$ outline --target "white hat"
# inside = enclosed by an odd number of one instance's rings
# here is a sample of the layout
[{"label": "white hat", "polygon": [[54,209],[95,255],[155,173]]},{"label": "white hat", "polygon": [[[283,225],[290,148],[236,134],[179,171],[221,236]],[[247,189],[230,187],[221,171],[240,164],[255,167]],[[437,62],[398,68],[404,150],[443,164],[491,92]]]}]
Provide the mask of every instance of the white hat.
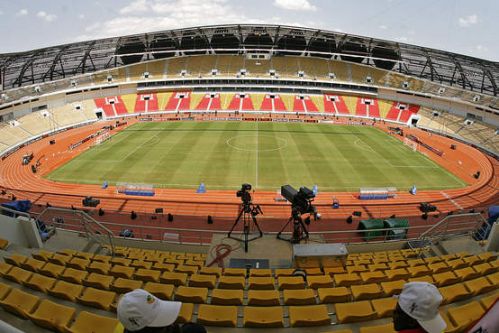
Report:
[{"label": "white hat", "polygon": [[175,322],[178,316],[181,306],[181,302],[165,301],[161,300],[144,290],[140,289],[133,290],[134,291],[124,294],[120,300],[117,307],[117,316],[119,320],[128,331],[137,331],[147,327],[160,327],[167,326]]},{"label": "white hat", "polygon": [[441,333],[447,326],[445,322],[439,314],[439,307],[443,299],[437,288],[432,284],[425,282],[411,282],[405,284],[401,293],[398,297],[398,304],[405,313],[411,317],[417,320],[420,325],[429,333]]}]

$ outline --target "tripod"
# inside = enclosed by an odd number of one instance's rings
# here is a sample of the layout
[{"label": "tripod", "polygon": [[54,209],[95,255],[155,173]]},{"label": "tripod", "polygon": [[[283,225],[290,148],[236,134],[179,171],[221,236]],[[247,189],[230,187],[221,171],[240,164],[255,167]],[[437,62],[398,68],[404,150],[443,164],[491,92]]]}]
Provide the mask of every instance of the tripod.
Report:
[{"label": "tripod", "polygon": [[[293,208],[292,209],[292,214],[287,222],[279,232],[275,238],[287,241],[293,244],[298,244],[302,240],[309,238],[309,233],[305,224],[298,210]],[[281,235],[291,222],[293,222],[293,229],[292,236],[288,239],[281,236]]]},{"label": "tripod", "polygon": [[[228,234],[228,238],[230,238],[244,242],[244,248],[245,252],[248,252],[248,243],[256,239],[263,237],[263,233],[259,226],[257,222],[256,216],[263,213],[259,205],[255,205],[248,201],[243,201],[238,215],[233,225]],[[231,235],[234,230],[236,226],[242,219],[243,225],[243,233],[242,237],[235,237]],[[251,231],[251,223],[253,223],[255,227],[259,234],[250,238],[249,235]]]}]

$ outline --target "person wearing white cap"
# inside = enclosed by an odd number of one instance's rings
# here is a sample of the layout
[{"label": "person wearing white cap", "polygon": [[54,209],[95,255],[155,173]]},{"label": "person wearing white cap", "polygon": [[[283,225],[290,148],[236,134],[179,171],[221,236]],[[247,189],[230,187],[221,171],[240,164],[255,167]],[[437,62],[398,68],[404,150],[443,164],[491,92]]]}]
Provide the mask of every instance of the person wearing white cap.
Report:
[{"label": "person wearing white cap", "polygon": [[425,282],[411,282],[405,284],[401,293],[398,297],[398,302],[395,310],[393,316],[394,329],[399,332],[410,333],[440,333],[444,331],[447,325],[439,313],[439,307],[443,299],[437,288],[432,284]]}]

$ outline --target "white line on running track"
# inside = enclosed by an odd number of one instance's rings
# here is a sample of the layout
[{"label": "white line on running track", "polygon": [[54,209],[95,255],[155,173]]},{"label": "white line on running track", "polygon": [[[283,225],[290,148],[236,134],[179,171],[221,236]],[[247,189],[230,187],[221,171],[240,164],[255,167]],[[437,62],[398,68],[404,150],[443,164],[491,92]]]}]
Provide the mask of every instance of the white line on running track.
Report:
[{"label": "white line on running track", "polygon": [[256,130],[256,169],[255,174],[256,172],[255,188],[258,188],[258,165],[259,147],[259,135],[258,118],[256,121],[257,132]]}]

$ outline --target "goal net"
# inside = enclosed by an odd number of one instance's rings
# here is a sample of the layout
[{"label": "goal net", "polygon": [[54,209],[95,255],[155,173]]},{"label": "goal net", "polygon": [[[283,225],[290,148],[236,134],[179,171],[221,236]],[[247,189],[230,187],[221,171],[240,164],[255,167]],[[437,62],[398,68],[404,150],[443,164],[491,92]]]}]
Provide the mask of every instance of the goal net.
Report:
[{"label": "goal net", "polygon": [[404,138],[404,144],[414,151],[416,152],[418,148],[418,143],[417,143],[413,141],[408,138]]}]

